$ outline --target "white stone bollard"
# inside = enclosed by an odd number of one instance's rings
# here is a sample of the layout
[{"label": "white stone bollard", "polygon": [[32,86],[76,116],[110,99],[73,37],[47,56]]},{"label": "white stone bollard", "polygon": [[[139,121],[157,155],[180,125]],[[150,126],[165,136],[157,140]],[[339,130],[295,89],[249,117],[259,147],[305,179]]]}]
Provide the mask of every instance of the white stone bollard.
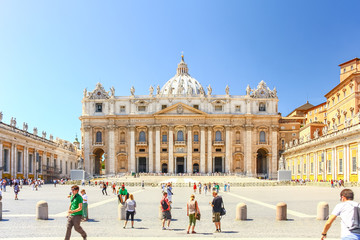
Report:
[{"label": "white stone bollard", "polygon": [[0,200],[0,222],[2,219],[2,202]]},{"label": "white stone bollard", "polygon": [[48,220],[48,203],[45,201],[39,201],[38,203],[37,201],[36,208],[36,219],[41,220]]},{"label": "white stone bollard", "polygon": [[118,203],[118,220],[126,220],[126,212],[125,203],[124,205],[120,203],[119,205]]},{"label": "white stone bollard", "polygon": [[287,204],[282,202],[281,202],[276,205],[276,220],[282,221],[283,220],[287,220]]},{"label": "white stone bollard", "polygon": [[236,220],[247,220],[247,205],[244,203],[239,203],[236,208]]},{"label": "white stone bollard", "polygon": [[329,215],[329,207],[328,203],[324,202],[319,202],[318,206],[317,207],[317,218],[315,219],[320,220],[327,220],[327,219]]}]

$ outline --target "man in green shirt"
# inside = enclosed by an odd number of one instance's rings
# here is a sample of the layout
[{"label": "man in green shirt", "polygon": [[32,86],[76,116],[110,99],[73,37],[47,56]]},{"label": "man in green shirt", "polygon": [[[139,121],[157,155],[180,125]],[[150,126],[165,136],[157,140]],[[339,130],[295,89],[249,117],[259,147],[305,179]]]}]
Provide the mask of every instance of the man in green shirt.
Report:
[{"label": "man in green shirt", "polygon": [[129,194],[126,188],[125,187],[124,183],[121,187],[121,189],[119,189],[118,193],[119,203],[124,204],[129,197]]},{"label": "man in green shirt", "polygon": [[82,206],[83,200],[81,196],[78,192],[79,192],[79,186],[75,185],[71,187],[72,194],[70,198],[71,201],[68,212],[67,230],[66,233],[65,240],[70,240],[71,232],[73,226],[76,231],[80,233],[84,240],[86,240],[87,236],[86,232],[82,229],[80,225],[82,216]]}]

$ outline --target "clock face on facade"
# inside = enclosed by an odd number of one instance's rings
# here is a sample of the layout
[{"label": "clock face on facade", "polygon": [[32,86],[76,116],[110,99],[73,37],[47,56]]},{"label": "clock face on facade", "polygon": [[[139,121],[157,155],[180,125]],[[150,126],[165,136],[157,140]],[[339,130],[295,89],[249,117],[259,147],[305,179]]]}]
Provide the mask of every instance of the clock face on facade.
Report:
[{"label": "clock face on facade", "polygon": [[97,92],[97,95],[101,95],[101,92]]}]

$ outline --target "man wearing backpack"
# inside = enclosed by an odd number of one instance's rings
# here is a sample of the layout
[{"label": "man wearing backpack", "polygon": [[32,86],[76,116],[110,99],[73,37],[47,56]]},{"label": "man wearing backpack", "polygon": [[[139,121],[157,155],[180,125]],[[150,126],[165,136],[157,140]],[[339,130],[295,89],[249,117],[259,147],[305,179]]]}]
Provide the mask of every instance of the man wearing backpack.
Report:
[{"label": "man wearing backpack", "polygon": [[341,203],[337,204],[328,219],[324,227],[322,234],[322,240],[326,238],[328,230],[329,230],[332,224],[339,215],[342,221],[341,222],[341,238],[344,240],[356,239],[360,239],[360,214],[359,203],[353,201],[354,197],[353,191],[349,189],[343,189],[340,194],[340,199]]},{"label": "man wearing backpack", "polygon": [[162,213],[162,230],[166,230],[165,226],[165,222],[167,219],[167,227],[169,230],[169,227],[171,220],[170,203],[167,197],[167,192],[164,192],[163,195],[163,197],[160,202]]}]

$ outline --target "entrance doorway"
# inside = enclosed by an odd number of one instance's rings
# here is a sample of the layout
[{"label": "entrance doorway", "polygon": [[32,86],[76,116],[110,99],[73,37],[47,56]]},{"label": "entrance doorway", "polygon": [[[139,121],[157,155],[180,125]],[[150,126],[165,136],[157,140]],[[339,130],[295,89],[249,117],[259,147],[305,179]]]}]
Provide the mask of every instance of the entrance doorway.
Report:
[{"label": "entrance doorway", "polygon": [[162,166],[162,173],[168,173],[168,165],[165,163],[163,163]]},{"label": "entrance doorway", "polygon": [[267,177],[268,172],[268,168],[267,153],[264,149],[259,149],[257,152],[257,158],[256,173],[260,175],[264,175],[264,177]]},{"label": "entrance doorway", "polygon": [[177,157],[176,160],[176,173],[184,173],[184,157]]},{"label": "entrance doorway", "polygon": [[95,174],[97,175],[101,175],[106,173],[105,162],[104,155],[104,151],[101,149],[97,149],[94,151],[95,157]]},{"label": "entrance doorway", "polygon": [[214,168],[214,172],[223,172],[223,158],[221,157],[215,157]]},{"label": "entrance doorway", "polygon": [[195,163],[194,165],[193,163],[193,173],[199,173],[199,164]]},{"label": "entrance doorway", "polygon": [[147,164],[146,157],[139,157],[138,160],[138,172],[143,173],[147,172]]}]

